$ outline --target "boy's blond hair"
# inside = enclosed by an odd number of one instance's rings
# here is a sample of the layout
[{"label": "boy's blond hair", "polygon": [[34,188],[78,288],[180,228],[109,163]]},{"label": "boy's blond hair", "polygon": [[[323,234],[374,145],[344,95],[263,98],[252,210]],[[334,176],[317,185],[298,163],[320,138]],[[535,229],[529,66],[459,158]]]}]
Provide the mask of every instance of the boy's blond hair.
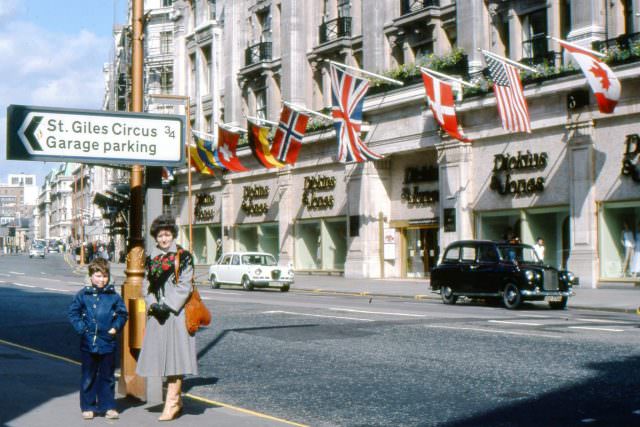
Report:
[{"label": "boy's blond hair", "polygon": [[96,272],[100,272],[106,276],[110,276],[110,271],[109,262],[105,259],[100,257],[93,260],[88,266],[88,275],[91,276]]}]

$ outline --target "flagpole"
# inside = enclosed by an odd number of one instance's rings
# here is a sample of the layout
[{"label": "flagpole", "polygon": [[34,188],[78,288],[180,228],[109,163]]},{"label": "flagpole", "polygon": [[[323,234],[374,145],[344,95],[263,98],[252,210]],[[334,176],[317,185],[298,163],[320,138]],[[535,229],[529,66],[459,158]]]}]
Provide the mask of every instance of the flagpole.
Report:
[{"label": "flagpole", "polygon": [[425,72],[426,73],[434,75],[434,76],[444,78],[461,84],[465,86],[473,88],[478,86],[473,84],[457,78],[441,73],[435,71],[424,67],[419,67],[421,71]]},{"label": "flagpole", "polygon": [[279,123],[256,117],[250,116],[245,116],[247,119],[256,122],[260,122],[268,124],[274,126],[278,126]]},{"label": "flagpole", "polygon": [[309,109],[303,106],[302,106],[284,101],[284,104],[289,106],[293,108],[293,109],[297,109],[308,113],[325,119],[333,121],[333,118],[327,115]]},{"label": "flagpole", "polygon": [[370,72],[354,67],[350,66],[327,59],[325,61],[330,63],[330,64],[348,69],[367,75],[371,77],[389,82],[400,86],[404,86],[403,82],[393,79],[374,73]]},{"label": "flagpole", "polygon": [[563,43],[575,48],[589,53],[600,58],[602,58],[606,57],[606,55],[600,52],[595,51],[575,44],[574,43],[551,36],[547,36],[547,39],[555,40],[554,41]]},{"label": "flagpole", "polygon": [[484,54],[505,62],[516,67],[535,73],[538,73],[538,70],[535,69],[524,65],[509,59],[493,53],[485,50],[483,49],[478,48],[478,50],[482,52]]}]

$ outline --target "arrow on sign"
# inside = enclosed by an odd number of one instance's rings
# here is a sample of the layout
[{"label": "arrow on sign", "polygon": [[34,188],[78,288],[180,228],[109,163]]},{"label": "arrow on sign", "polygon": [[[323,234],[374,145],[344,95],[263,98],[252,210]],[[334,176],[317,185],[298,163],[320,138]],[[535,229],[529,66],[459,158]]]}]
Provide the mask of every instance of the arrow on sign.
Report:
[{"label": "arrow on sign", "polygon": [[34,151],[43,151],[42,147],[35,136],[35,131],[39,125],[43,117],[41,116],[33,116],[33,117],[28,126],[24,132],[24,135]]}]

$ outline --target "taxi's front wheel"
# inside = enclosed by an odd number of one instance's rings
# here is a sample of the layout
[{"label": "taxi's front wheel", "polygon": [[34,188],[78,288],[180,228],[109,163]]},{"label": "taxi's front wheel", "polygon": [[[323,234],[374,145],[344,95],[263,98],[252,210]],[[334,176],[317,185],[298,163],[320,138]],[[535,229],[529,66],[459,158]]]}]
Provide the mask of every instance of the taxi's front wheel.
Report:
[{"label": "taxi's front wheel", "polygon": [[454,295],[453,290],[448,286],[443,286],[440,291],[442,300],[444,304],[452,305],[456,303],[458,297]]}]

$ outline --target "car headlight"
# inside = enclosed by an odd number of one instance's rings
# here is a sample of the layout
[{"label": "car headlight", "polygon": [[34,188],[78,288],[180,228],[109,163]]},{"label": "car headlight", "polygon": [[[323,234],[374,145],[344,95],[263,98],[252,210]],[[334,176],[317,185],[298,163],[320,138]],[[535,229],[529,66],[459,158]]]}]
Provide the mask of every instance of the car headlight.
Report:
[{"label": "car headlight", "polygon": [[569,272],[566,273],[566,278],[568,282],[573,282],[575,279],[575,275],[573,273]]},{"label": "car headlight", "polygon": [[289,270],[288,273],[289,276],[292,277],[294,276],[294,274],[293,270]]},{"label": "car headlight", "polygon": [[535,278],[535,274],[534,272],[530,270],[525,270],[527,271],[524,271],[525,278],[530,282]]}]

